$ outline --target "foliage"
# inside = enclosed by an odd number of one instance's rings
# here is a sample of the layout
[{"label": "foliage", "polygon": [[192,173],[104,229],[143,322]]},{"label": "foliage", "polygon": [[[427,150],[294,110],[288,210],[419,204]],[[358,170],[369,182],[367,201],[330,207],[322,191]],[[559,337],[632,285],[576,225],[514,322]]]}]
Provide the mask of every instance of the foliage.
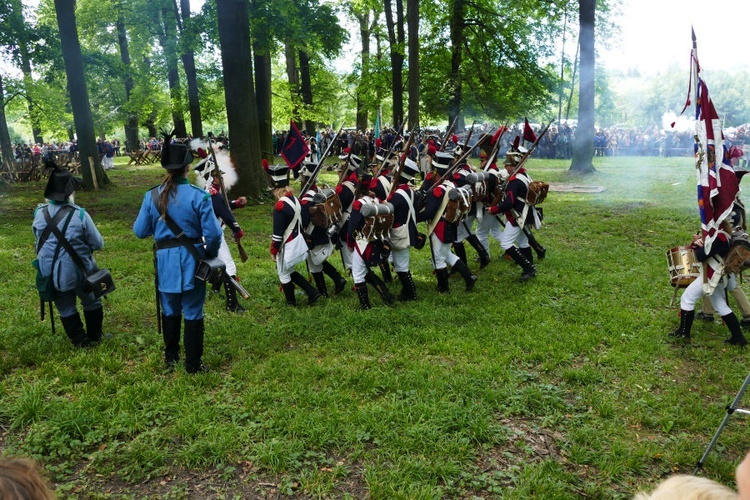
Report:
[{"label": "foliage", "polygon": [[[35,456],[50,474],[60,498],[246,498],[286,495],[335,498],[631,498],[636,490],[650,488],[665,475],[691,472],[745,378],[745,352],[722,344],[728,333],[720,323],[695,322],[692,345],[671,342],[665,334],[678,325],[676,310],[667,308],[671,296],[664,250],[688,241],[698,224],[692,158],[595,158],[596,174],[585,178],[569,177],[567,161],[531,160],[528,166],[535,179],[554,182],[545,204],[545,227],[536,234],[549,251],[534,280],[521,285],[518,268],[502,258],[497,242],[491,241],[492,264],[479,271],[478,287],[468,295],[454,278],[448,295],[436,293],[427,249],[412,252],[412,268],[420,300],[387,307],[371,289],[372,311],[356,312],[357,297],[351,289],[313,306],[286,307],[267,248],[271,231],[270,202],[236,211],[250,259],[238,265],[238,274],[251,293],[243,317],[224,312],[224,300],[211,294],[206,303],[206,360],[213,371],[199,376],[162,372],[162,341],[155,331],[151,242],[137,240],[130,230],[144,192],[164,176],[159,166],[125,167],[123,157],[109,173],[119,189],[77,193],[76,200],[92,215],[107,244],[96,260],[112,272],[118,289],[105,300],[105,330],[114,336],[92,350],[74,350],[59,327],[55,336],[38,318],[38,300],[33,286],[31,216],[45,182],[2,187],[0,201],[5,217],[0,231],[0,375],[0,454]],[[735,465],[750,447],[742,415],[733,415],[707,461],[704,474],[732,486]],[[562,183],[603,186],[600,193],[562,191]],[[327,172],[322,180],[336,182]]]}]

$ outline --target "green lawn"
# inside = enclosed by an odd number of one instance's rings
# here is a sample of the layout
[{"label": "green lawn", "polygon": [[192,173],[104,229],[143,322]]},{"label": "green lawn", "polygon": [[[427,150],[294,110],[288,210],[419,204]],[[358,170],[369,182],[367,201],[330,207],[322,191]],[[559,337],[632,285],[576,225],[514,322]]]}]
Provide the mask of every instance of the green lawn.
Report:
[{"label": "green lawn", "polygon": [[[492,264],[481,270],[475,291],[465,294],[461,280],[454,277],[450,295],[437,294],[429,262],[429,248],[411,253],[419,301],[388,306],[371,290],[372,311],[356,312],[357,298],[350,285],[341,296],[297,308],[286,307],[268,251],[271,231],[271,201],[237,211],[250,259],[237,267],[250,296],[243,317],[225,313],[223,299],[207,298],[205,360],[213,369],[206,375],[163,374],[162,340],[156,333],[151,242],[134,238],[131,228],[145,190],[159,182],[164,172],[157,166],[118,168],[108,173],[117,187],[106,191],[77,193],[77,201],[91,213],[106,241],[97,261],[111,271],[118,289],[105,301],[105,330],[114,337],[91,350],[73,350],[57,319],[57,335],[40,319],[34,285],[32,211],[43,199],[44,183],[0,186],[0,377],[0,454],[32,456],[43,464],[61,498],[239,498],[283,495],[328,498],[627,498],[674,472],[691,473],[748,373],[748,351],[725,346],[726,327],[696,321],[690,346],[668,340],[667,333],[678,325],[677,310],[668,307],[671,296],[665,250],[686,243],[699,226],[692,158],[607,158],[596,161],[598,173],[581,179],[568,176],[568,162],[532,160],[529,166],[535,180],[605,186],[600,194],[551,191],[544,204],[545,225],[536,235],[548,250],[534,281],[519,283],[520,268],[499,257],[499,244],[491,242]],[[732,487],[734,468],[750,447],[744,416],[734,414],[706,464],[704,474]]]}]

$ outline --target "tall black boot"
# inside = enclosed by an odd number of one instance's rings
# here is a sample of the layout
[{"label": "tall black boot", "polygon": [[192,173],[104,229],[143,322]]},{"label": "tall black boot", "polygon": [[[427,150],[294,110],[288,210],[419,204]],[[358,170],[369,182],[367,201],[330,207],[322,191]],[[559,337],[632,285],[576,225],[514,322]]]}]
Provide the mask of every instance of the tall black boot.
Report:
[{"label": "tall black boot", "polygon": [[371,309],[371,304],[370,306],[367,284],[363,282],[364,283],[355,283],[355,290],[358,296],[360,305],[358,310],[367,310]]},{"label": "tall black boot", "polygon": [[454,264],[453,269],[461,275],[465,281],[466,287],[467,292],[472,290],[477,280],[477,276],[472,273],[468,267],[464,262],[459,260]]},{"label": "tall black boot", "polygon": [[436,269],[435,273],[437,280],[437,286],[436,288],[439,293],[449,293],[449,277],[448,272],[446,267],[441,269]]},{"label": "tall black boot", "polygon": [[[467,257],[465,247],[463,242],[453,242],[453,252],[462,262],[467,263]],[[453,268],[451,273],[457,272]]]},{"label": "tall black boot", "polygon": [[240,313],[244,313],[246,311],[245,308],[240,305],[237,298],[237,291],[233,285],[232,286],[231,280],[236,280],[236,276],[230,276],[225,274],[223,283],[226,296],[226,310],[230,312]]},{"label": "tall black boot", "polygon": [[325,279],[323,272],[319,272],[315,273],[311,273],[315,282],[317,289],[323,297],[328,298],[328,294]]},{"label": "tall black boot", "polygon": [[333,280],[335,288],[334,289],[334,295],[338,295],[340,293],[345,289],[346,285],[346,280],[339,272],[334,266],[327,261],[323,261],[323,272]]},{"label": "tall black boot", "polygon": [[466,239],[478,254],[480,261],[480,269],[485,268],[490,262],[490,258],[489,254],[487,250],[480,242],[476,234],[472,234]]},{"label": "tall black boot", "polygon": [[695,310],[686,311],[688,310],[680,310],[680,324],[677,330],[670,333],[669,332],[669,336],[674,337],[682,337],[690,340],[690,334],[692,325],[695,315]]},{"label": "tall black boot", "polygon": [[90,342],[86,334],[83,323],[78,312],[73,313],[75,314],[65,317],[61,317],[61,322],[67,335],[71,341],[74,347],[81,348],[90,346]]},{"label": "tall black boot", "polygon": [[725,343],[742,347],[746,346],[748,343],[741,330],[741,326],[739,320],[733,312],[722,317],[722,319],[729,329],[731,335],[730,338],[724,341]]},{"label": "tall black boot", "polygon": [[394,303],[395,299],[388,289],[385,283],[373,272],[369,271],[366,276],[366,282],[371,284],[376,290],[380,295],[383,300],[386,304],[390,304]]},{"label": "tall black boot", "polygon": [[382,276],[383,283],[392,283],[393,279],[390,267],[390,263],[388,261],[386,257],[382,258],[379,264]]},{"label": "tall black boot", "polygon": [[282,284],[282,289],[284,293],[287,305],[296,306],[295,288],[294,283],[290,282],[288,283]]},{"label": "tall black boot", "polygon": [[88,341],[93,344],[101,341],[103,336],[102,328],[103,318],[103,307],[100,306],[96,309],[88,311],[84,310],[84,318],[86,326],[86,333]]},{"label": "tall black boot", "polygon": [[417,299],[416,292],[416,287],[411,274],[409,270],[405,272],[399,272],[397,273],[402,286],[402,289],[398,299],[401,301],[412,301]]},{"label": "tall black boot", "polygon": [[204,318],[194,320],[185,320],[184,323],[185,367],[186,371],[191,374],[208,371],[208,369],[202,362],[204,338]]},{"label": "tall black boot", "polygon": [[321,293],[314,287],[299,273],[299,272],[295,271],[290,274],[293,283],[301,288],[306,294],[308,298],[308,305],[313,305],[316,301],[322,297]]},{"label": "tall black boot", "polygon": [[182,321],[182,316],[168,316],[162,315],[162,332],[165,349],[164,347],[165,362],[167,369],[171,370],[176,366],[179,361],[180,353],[180,341]]},{"label": "tall black boot", "polygon": [[536,253],[539,260],[545,259],[546,253],[546,248],[541,245],[536,239],[531,230],[526,233],[530,245],[532,249],[533,248]]},{"label": "tall black boot", "polygon": [[528,260],[530,264],[534,265],[533,253],[531,247],[519,247],[519,252]]},{"label": "tall black boot", "polygon": [[524,282],[536,276],[536,269],[523,255],[516,246],[510,248],[505,251],[514,261],[522,267],[522,274],[520,278],[520,281]]}]

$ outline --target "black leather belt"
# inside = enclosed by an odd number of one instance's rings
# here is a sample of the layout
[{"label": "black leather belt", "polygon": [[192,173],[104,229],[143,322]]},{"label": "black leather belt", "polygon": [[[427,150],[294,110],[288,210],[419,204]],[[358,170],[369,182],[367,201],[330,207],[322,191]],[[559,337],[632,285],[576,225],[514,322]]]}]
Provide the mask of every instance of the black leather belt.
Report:
[{"label": "black leather belt", "polygon": [[[156,249],[161,249],[172,248],[182,246],[180,240],[173,238],[162,240],[155,242]],[[189,238],[186,240],[193,244],[197,244],[202,243],[202,238]]]}]

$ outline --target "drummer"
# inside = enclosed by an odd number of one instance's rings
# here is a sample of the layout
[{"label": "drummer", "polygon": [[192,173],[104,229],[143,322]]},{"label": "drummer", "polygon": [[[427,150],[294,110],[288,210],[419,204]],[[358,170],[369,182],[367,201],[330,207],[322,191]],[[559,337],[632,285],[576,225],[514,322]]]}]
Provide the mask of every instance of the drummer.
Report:
[{"label": "drummer", "polygon": [[[695,252],[696,259],[703,264],[700,269],[700,275],[686,288],[681,297],[680,326],[668,336],[690,339],[690,333],[695,314],[695,305],[705,293],[713,306],[729,329],[731,336],[724,343],[743,347],[748,344],[742,332],[738,318],[727,304],[725,290],[733,290],[738,286],[734,275],[720,272],[723,268],[723,261],[728,253],[731,227],[728,222],[724,222],[717,234],[708,252],[704,248],[704,242],[700,233],[695,236],[690,246]],[[710,274],[704,277],[705,272]]]}]

